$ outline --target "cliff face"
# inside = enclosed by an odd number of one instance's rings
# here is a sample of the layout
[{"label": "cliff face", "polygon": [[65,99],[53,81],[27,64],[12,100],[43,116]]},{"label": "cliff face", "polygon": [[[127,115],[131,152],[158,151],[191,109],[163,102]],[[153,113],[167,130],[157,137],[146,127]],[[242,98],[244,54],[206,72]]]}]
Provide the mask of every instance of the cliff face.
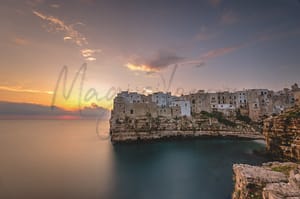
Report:
[{"label": "cliff face", "polygon": [[272,156],[278,159],[283,160],[289,160],[300,161],[300,108],[296,107],[276,117],[272,117],[264,121],[263,133],[265,137],[266,141],[267,149]]},{"label": "cliff face", "polygon": [[232,198],[235,199],[282,199],[284,198],[289,199],[293,199],[300,198],[300,165],[295,163],[288,162],[282,163],[276,162],[264,163],[261,167],[241,164],[236,164],[233,166],[235,186]]},{"label": "cliff face", "polygon": [[226,121],[228,123],[221,123],[215,118],[199,118],[179,117],[175,118],[161,117],[156,117],[146,116],[144,117],[136,117],[134,118],[126,117],[123,119],[116,119],[112,118],[110,121],[110,126],[111,138],[113,142],[144,140],[160,139],[174,137],[187,137],[210,136],[222,136],[241,137],[245,138],[260,139],[264,136],[251,126],[242,122],[231,123]]},{"label": "cliff face", "polygon": [[[232,197],[234,199],[260,198],[265,199],[283,199],[281,198],[293,199],[300,198],[300,165],[292,162],[285,162],[281,163],[277,162],[270,162],[272,163],[267,163],[260,167],[247,165],[236,164],[233,166],[235,185],[234,191]],[[300,162],[300,107],[296,106],[278,116],[268,118],[264,122],[263,133],[265,137],[267,149],[270,155],[276,159],[283,160],[290,160]]]}]

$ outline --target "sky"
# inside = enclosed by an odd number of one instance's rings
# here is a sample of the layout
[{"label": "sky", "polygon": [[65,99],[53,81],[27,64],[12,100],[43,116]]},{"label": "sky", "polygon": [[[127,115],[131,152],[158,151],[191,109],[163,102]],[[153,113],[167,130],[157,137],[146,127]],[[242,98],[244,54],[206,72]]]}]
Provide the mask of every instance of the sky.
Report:
[{"label": "sky", "polygon": [[[264,88],[279,90],[299,82],[300,66],[300,0],[173,0],[167,1],[125,0],[76,0],[72,1],[56,0],[2,0],[0,8],[0,22],[1,26],[0,37],[1,44],[0,63],[0,100],[6,103],[31,104],[48,107],[55,106],[72,111],[79,108],[100,107],[111,109],[113,96],[121,90],[127,90],[148,93],[159,91],[170,91],[174,94],[188,93],[201,89],[209,91],[240,90],[251,88]],[[63,81],[66,80],[65,97],[63,91]],[[73,90],[69,89],[74,80]]]}]

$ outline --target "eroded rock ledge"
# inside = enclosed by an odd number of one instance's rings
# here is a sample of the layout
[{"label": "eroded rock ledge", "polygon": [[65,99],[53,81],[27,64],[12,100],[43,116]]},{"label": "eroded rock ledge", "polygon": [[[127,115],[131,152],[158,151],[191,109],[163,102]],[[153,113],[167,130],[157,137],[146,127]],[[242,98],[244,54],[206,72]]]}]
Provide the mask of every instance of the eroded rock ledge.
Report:
[{"label": "eroded rock ledge", "polygon": [[161,117],[152,117],[152,115],[136,117],[126,117],[122,119],[112,116],[110,123],[111,142],[131,142],[141,140],[145,141],[152,140],[174,138],[182,138],[207,136],[212,137],[231,137],[253,139],[262,139],[264,138],[260,130],[261,130],[257,124],[248,124],[242,121],[232,119],[230,120],[224,118],[217,114],[215,114],[221,118],[212,118],[201,114],[199,117],[179,117],[175,118]]},{"label": "eroded rock ledge", "polygon": [[233,167],[235,185],[234,190],[232,197],[234,199],[254,199],[252,198],[261,199],[300,199],[300,165],[295,163],[289,162],[282,163],[276,162],[270,162],[264,164],[261,166],[252,166],[244,164],[234,164]]},{"label": "eroded rock ledge", "polygon": [[111,138],[112,142],[134,142],[140,140],[146,141],[153,140],[165,139],[180,138],[186,138],[207,137],[225,137],[232,138],[253,139],[262,139],[264,138],[262,134],[261,133],[249,132],[240,132],[218,131],[174,131],[170,130],[170,131],[138,132],[129,132],[115,133],[111,135]]}]

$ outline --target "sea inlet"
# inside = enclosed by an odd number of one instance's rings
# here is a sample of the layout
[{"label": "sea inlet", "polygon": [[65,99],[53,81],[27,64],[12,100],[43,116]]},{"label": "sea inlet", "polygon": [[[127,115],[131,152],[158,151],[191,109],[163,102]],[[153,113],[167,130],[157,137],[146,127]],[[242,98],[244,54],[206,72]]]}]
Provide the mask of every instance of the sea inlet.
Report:
[{"label": "sea inlet", "polygon": [[[259,164],[267,160],[256,155],[253,151],[265,148],[263,143],[257,141],[230,139],[200,139],[157,141],[146,143],[112,144],[110,140],[96,134],[96,122],[92,120],[0,120],[0,198],[11,199],[53,199],[79,199],[83,198],[90,199],[151,199],[155,198],[172,199],[176,198],[181,199],[229,199],[233,190],[232,169],[232,163],[238,163]],[[108,120],[99,124],[100,132],[108,132]]]}]

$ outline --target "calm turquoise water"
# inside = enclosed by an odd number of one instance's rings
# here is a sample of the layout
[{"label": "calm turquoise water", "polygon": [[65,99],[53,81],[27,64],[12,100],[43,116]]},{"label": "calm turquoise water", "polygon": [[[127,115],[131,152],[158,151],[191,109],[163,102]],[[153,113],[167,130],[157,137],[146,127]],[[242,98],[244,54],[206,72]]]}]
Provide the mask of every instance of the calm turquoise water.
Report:
[{"label": "calm turquoise water", "polygon": [[[138,198],[149,199],[156,198],[171,199],[178,198],[191,199],[195,198],[210,199],[225,199],[230,198],[232,190],[232,163],[238,163],[259,164],[265,160],[254,155],[252,150],[263,148],[262,144],[252,141],[224,140],[220,139],[202,140],[168,141],[139,144],[129,144],[113,145],[107,140],[100,140],[96,133],[96,121],[25,121],[1,120],[0,127],[0,199],[46,199],[51,198],[60,199],[75,199],[79,198],[92,199],[134,199]],[[100,133],[108,132],[108,123],[104,122],[99,125]]]}]

